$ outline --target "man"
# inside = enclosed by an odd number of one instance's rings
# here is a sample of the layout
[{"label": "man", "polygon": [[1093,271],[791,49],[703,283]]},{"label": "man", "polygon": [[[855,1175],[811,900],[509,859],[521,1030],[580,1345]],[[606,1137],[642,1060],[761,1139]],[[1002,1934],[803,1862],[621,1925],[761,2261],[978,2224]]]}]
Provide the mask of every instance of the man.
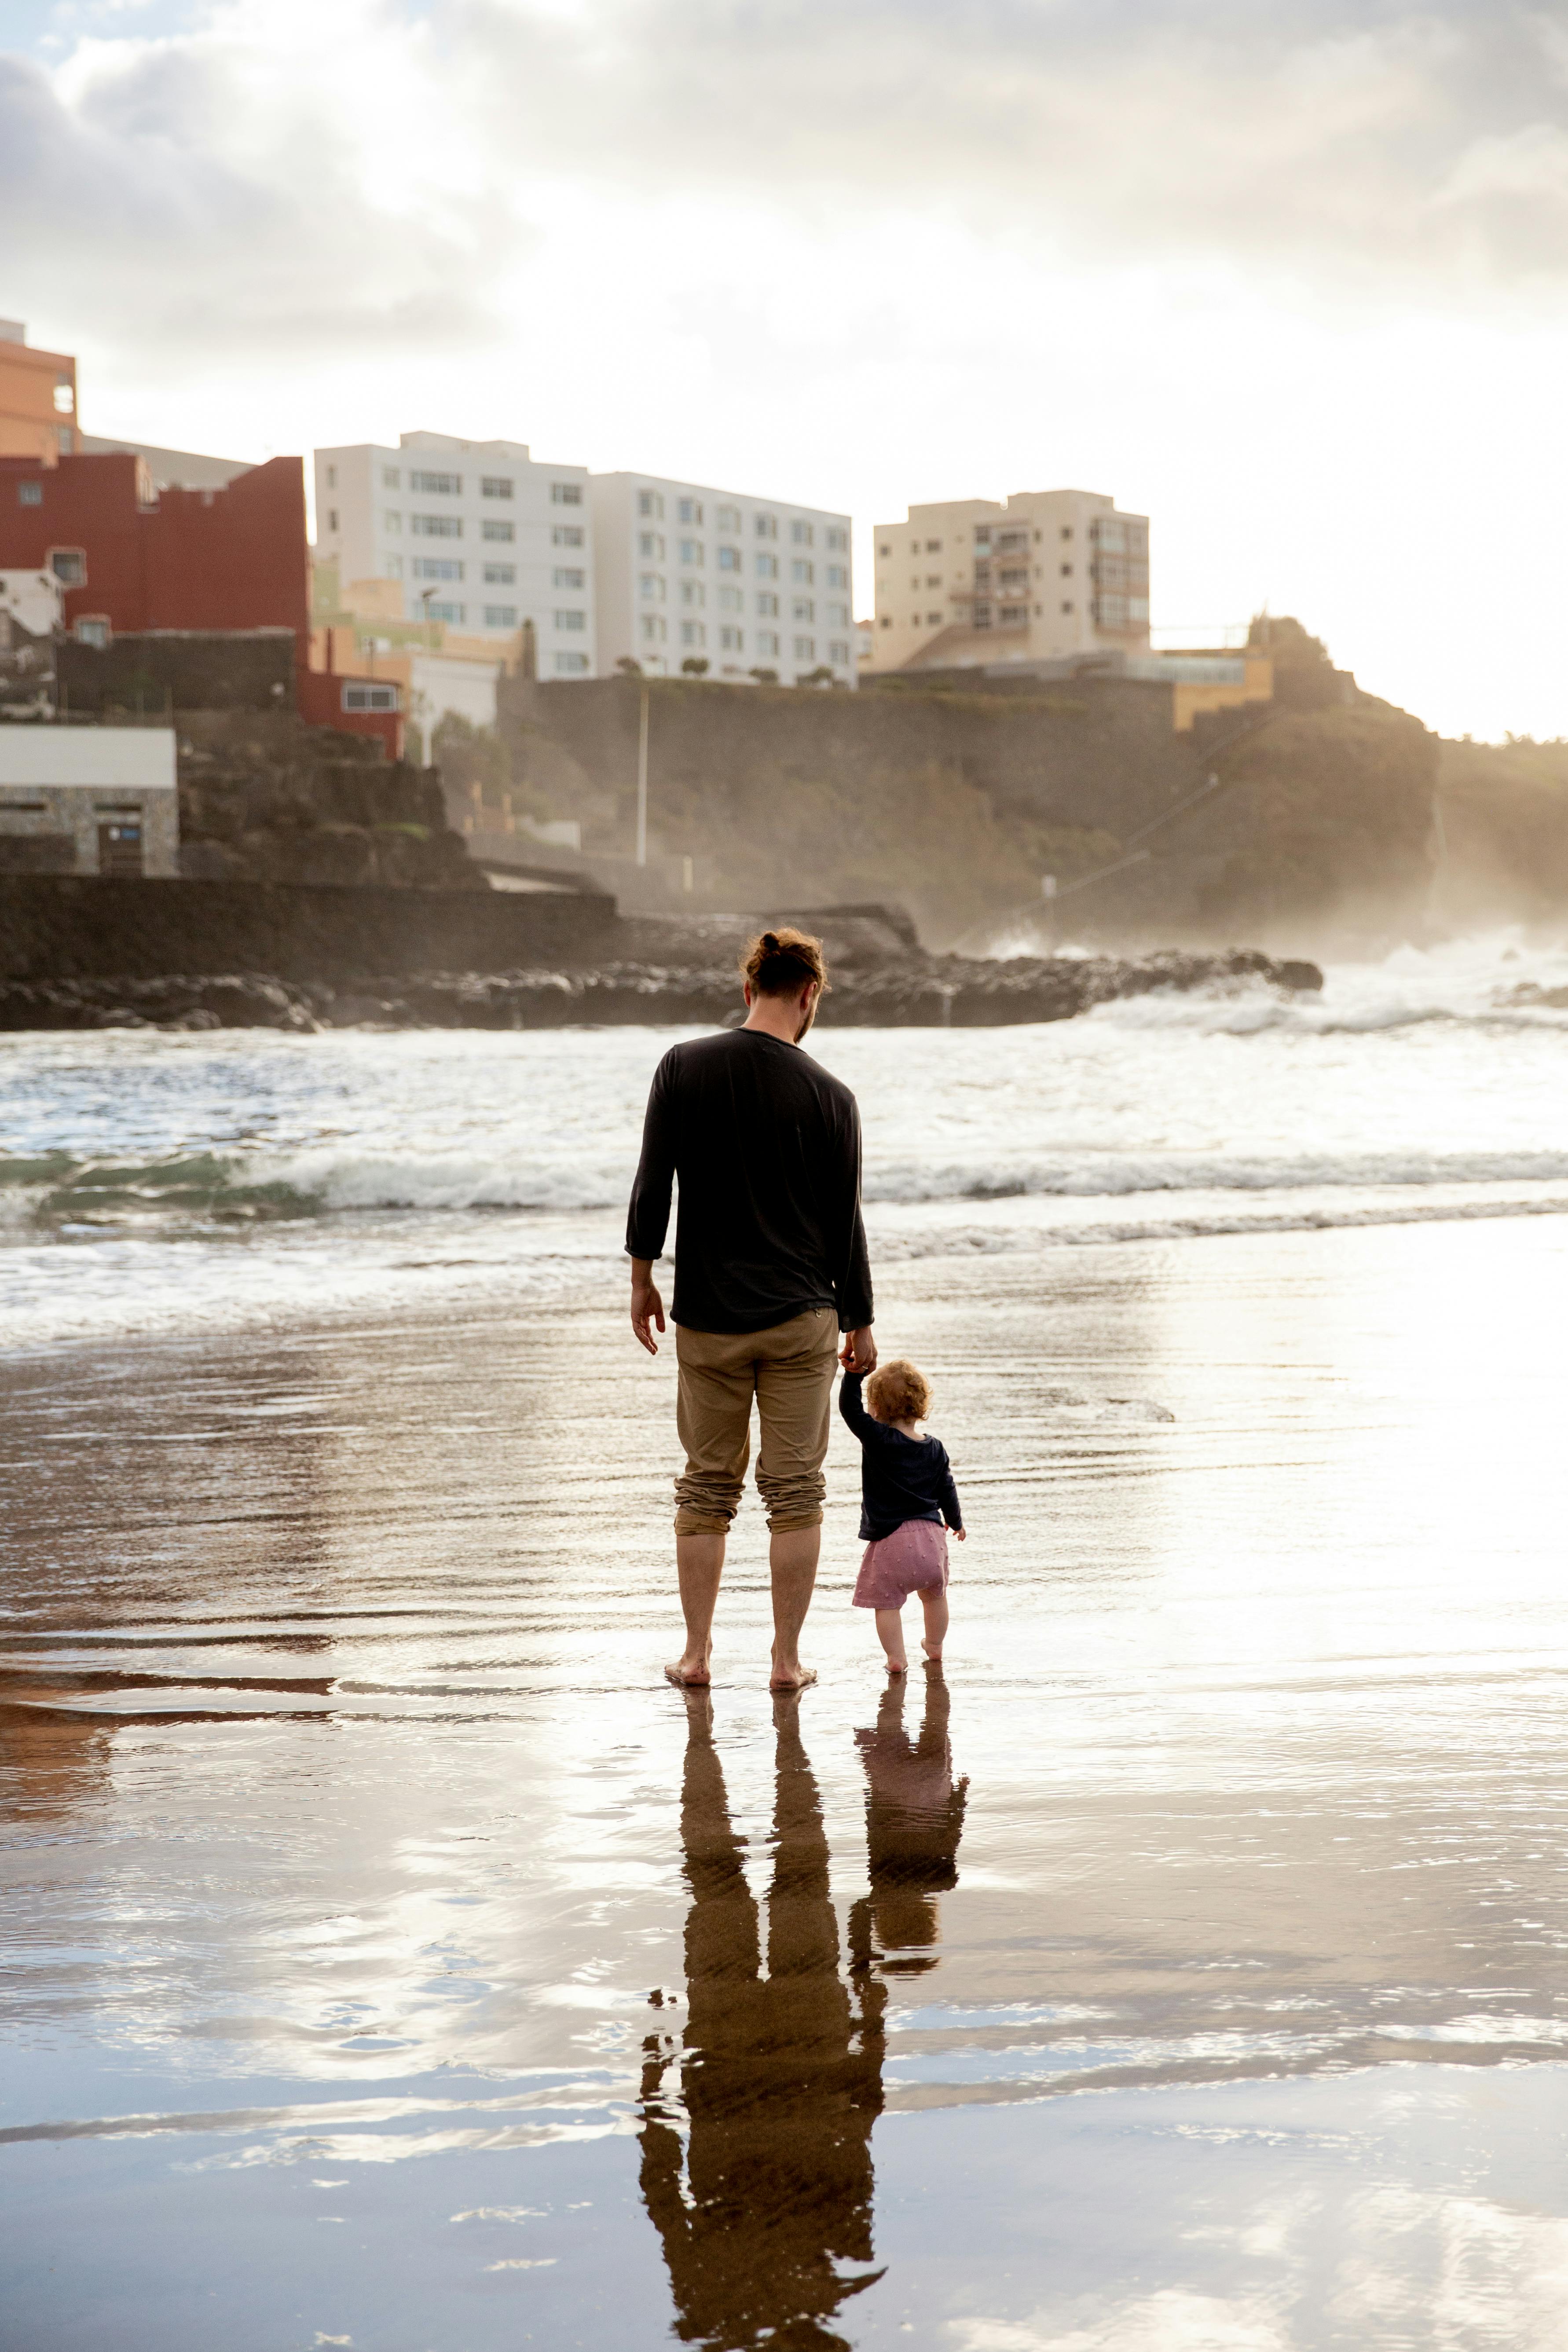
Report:
[{"label": "man", "polygon": [[729,1528],[742,1494],[753,1396],[762,1423],[756,1482],[768,1513],[774,1634],[771,1685],[794,1689],[816,1677],[800,1664],[798,1644],[817,1571],[834,1366],[867,1373],[876,1366],[868,1255],[859,1202],[860,1126],[854,1094],[800,1050],[827,981],[819,940],[787,928],[754,940],[744,965],[745,1025],[670,1048],[654,1075],[628,1220],[632,1328],[651,1355],[666,1320],[652,1266],[664,1247],[674,1177],[680,1178],[672,1317],[678,1327],[678,1427],[688,1458],[677,1485],[677,1561],[687,1636],[683,1654],[666,1673],[685,1685],[709,1683],[712,1623]]}]

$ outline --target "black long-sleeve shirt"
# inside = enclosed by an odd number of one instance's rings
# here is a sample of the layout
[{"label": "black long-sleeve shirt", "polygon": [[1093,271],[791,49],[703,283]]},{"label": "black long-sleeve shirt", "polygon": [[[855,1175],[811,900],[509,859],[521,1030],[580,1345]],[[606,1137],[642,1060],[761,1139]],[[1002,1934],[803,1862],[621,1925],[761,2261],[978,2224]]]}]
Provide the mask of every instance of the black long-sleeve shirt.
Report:
[{"label": "black long-sleeve shirt", "polygon": [[763,1031],[740,1029],[679,1044],[667,1051],[655,1074],[647,1108],[642,1152],[630,1202],[626,1249],[635,1258],[657,1260],[665,1246],[674,1178],[679,1182],[672,1317],[692,1329],[728,1334],[770,1328],[809,1308],[834,1308],[843,1331],[870,1324],[873,1304],[860,1199],[860,1129],[855,1095],[801,1049]]},{"label": "black long-sleeve shirt", "polygon": [[962,1513],[947,1453],[935,1436],[915,1438],[867,1414],[861,1401],[863,1375],[847,1372],[840,1385],[839,1412],[862,1445],[862,1506],[859,1536],[864,1540],[881,1540],[911,1518],[942,1523],[956,1531],[963,1528]]}]

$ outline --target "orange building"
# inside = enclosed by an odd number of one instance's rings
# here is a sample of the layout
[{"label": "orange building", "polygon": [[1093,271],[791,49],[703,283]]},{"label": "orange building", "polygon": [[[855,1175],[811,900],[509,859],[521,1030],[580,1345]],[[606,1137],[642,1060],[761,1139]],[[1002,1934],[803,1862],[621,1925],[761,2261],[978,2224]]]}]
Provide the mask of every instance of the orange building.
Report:
[{"label": "orange building", "polygon": [[26,457],[48,466],[78,449],[79,427],[77,412],[76,360],[72,357],[28,347],[23,324],[0,319],[0,456]]}]

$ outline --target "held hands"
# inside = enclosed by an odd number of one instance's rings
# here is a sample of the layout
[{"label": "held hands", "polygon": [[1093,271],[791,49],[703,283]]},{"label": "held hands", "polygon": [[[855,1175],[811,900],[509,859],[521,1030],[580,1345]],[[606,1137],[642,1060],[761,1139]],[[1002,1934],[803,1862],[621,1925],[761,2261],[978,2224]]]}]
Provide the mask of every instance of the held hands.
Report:
[{"label": "held hands", "polygon": [[847,1331],[844,1336],[845,1343],[837,1360],[846,1372],[868,1375],[876,1369],[878,1355],[872,1328],[868,1326]]},{"label": "held hands", "polygon": [[660,1294],[652,1278],[651,1265],[634,1265],[631,1291],[630,1314],[633,1330],[638,1341],[650,1355],[658,1356],[658,1349],[650,1328],[650,1324],[661,1333],[666,1330],[666,1317]]}]

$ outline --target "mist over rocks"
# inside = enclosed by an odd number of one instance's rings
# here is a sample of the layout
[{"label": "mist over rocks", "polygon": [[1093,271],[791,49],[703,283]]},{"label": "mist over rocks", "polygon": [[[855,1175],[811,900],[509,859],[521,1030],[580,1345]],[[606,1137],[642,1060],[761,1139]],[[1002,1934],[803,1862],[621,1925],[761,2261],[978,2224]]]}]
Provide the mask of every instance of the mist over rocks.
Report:
[{"label": "mist over rocks", "polygon": [[[350,1026],[515,1030],[588,1025],[736,1025],[742,1017],[734,964],[711,954],[702,962],[677,963],[624,960],[592,968],[374,977],[342,989],[256,974],[0,982],[0,1031],[152,1027],[187,1031],[262,1027],[296,1032]],[[1230,991],[1259,984],[1286,994],[1321,990],[1323,977],[1318,966],[1242,949],[1212,954],[1168,950],[1136,959],[1089,956],[983,960],[923,956],[906,948],[896,961],[841,961],[820,1017],[823,1027],[974,1027],[1065,1020],[1114,999],[1158,992]]]}]

